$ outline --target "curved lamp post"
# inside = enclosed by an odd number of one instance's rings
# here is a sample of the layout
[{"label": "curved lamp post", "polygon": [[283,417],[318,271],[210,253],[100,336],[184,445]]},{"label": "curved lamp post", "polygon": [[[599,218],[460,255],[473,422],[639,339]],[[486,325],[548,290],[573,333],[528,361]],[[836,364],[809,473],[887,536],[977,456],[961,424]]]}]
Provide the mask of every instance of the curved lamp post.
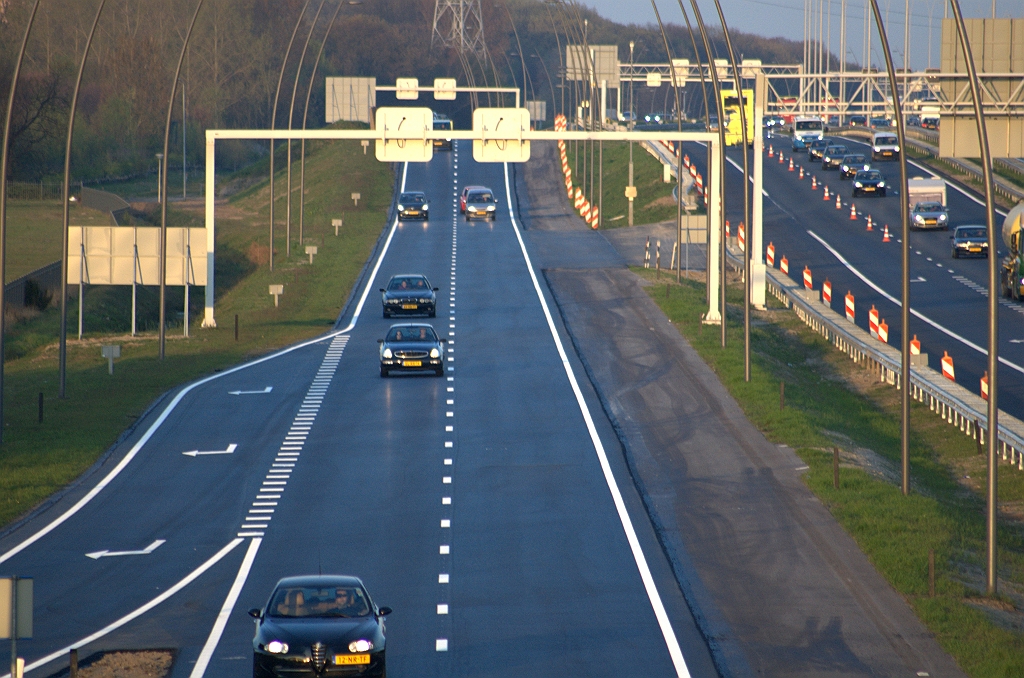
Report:
[{"label": "curved lamp post", "polygon": [[[295,101],[299,81],[305,58],[311,38],[326,0],[321,0],[320,4],[310,26],[299,60],[293,84],[293,89],[289,106],[288,123],[288,130],[292,131]],[[292,141],[290,137],[287,141],[287,186],[286,209],[286,257],[290,256],[291,234],[291,226],[292,170]]]},{"label": "curved lamp post", "polygon": [[[159,325],[159,359],[163,360],[165,356],[166,332],[166,256],[167,234],[167,169],[171,118],[180,71],[196,20],[205,0],[199,0],[188,27],[179,57],[172,83],[172,87],[167,109],[163,148],[161,188],[161,211],[160,250]],[[188,324],[187,308],[184,320]]]},{"label": "curved lamp post", "polygon": [[[0,149],[0,444],[3,440],[4,412],[3,404],[4,388],[4,349],[5,316],[6,234],[7,171],[9,160],[9,142],[12,112],[21,68],[28,40],[40,2],[40,0],[35,0],[28,19],[23,39],[12,76],[2,138]],[[16,675],[14,669],[16,661],[16,654],[12,652],[12,675]]]},{"label": "curved lamp post", "polygon": [[100,0],[91,29],[88,35],[73,92],[69,115],[68,130],[66,139],[65,160],[62,191],[63,201],[61,278],[61,312],[59,338],[59,380],[58,397],[63,400],[66,396],[67,330],[67,308],[68,290],[67,286],[69,235],[69,203],[70,165],[74,123],[81,83],[91,46],[106,0]]},{"label": "curved lamp post", "polygon": [[[269,174],[269,193],[270,197],[269,212],[269,269],[273,272],[274,260],[274,186],[275,156],[274,140],[270,140]],[[280,92],[284,74],[295,38],[302,19],[309,4],[310,0],[306,0],[302,7],[289,41],[280,71],[273,104],[271,120],[271,132],[276,128],[276,117]]]}]

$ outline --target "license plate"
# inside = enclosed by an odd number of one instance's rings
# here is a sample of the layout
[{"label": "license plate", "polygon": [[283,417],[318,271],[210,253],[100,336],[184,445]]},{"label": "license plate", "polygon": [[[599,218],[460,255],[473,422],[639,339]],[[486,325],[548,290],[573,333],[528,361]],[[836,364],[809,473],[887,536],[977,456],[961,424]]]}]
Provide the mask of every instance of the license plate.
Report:
[{"label": "license plate", "polygon": [[982,249],[981,247],[971,247],[970,246],[969,251],[973,253],[979,253],[983,250]]},{"label": "license plate", "polygon": [[406,360],[403,362],[403,366],[408,367],[422,367],[422,360]]},{"label": "license plate", "polygon": [[884,151],[883,154],[883,156],[891,156],[893,152],[889,151]]},{"label": "license plate", "polygon": [[415,310],[419,307],[418,306],[417,304],[403,304],[402,306],[403,310]]},{"label": "license plate", "polygon": [[925,222],[926,225],[934,225],[938,222],[934,219],[926,219]]},{"label": "license plate", "polygon": [[862,190],[867,191],[873,191],[876,189],[873,187],[866,187]]},{"label": "license plate", "polygon": [[370,654],[353,654],[351,655],[335,655],[335,665],[361,665],[370,663]]}]

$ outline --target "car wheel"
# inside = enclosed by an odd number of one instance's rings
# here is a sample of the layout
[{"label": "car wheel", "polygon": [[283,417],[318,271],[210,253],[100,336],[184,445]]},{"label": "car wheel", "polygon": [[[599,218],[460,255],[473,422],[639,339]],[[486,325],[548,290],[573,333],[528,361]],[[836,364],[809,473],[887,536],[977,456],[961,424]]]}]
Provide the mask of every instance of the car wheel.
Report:
[{"label": "car wheel", "polygon": [[855,198],[859,197],[859,192],[855,189],[852,193],[852,197]]},{"label": "car wheel", "polygon": [[959,258],[959,254],[957,250],[953,249],[951,253],[952,258],[957,259]]},{"label": "car wheel", "polygon": [[444,376],[444,370],[442,366],[435,371],[435,376],[440,377]]},{"label": "car wheel", "polygon": [[436,316],[436,309],[437,308],[433,309],[428,313],[428,317],[433,318],[437,317]]},{"label": "car wheel", "polygon": [[392,316],[386,311],[384,311],[383,314],[383,318],[386,319],[390,318]]},{"label": "car wheel", "polygon": [[389,376],[389,372],[384,366],[380,366],[380,377],[385,378]]},{"label": "car wheel", "polygon": [[886,190],[883,189],[880,193],[879,192],[880,197],[886,197]]}]

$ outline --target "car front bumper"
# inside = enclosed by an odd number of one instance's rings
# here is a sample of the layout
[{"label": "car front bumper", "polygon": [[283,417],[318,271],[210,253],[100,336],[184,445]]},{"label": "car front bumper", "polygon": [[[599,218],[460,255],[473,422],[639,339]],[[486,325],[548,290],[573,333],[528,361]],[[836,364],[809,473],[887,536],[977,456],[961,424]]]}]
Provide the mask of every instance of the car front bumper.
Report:
[{"label": "car front bumper", "polygon": [[429,210],[411,209],[407,209],[399,212],[399,219],[416,219],[429,220]]},{"label": "car front bumper", "polygon": [[436,306],[435,302],[404,301],[400,303],[387,303],[383,306],[384,312],[390,315],[421,315],[425,314],[429,315],[435,313]]},{"label": "car front bumper", "polygon": [[302,678],[306,677],[327,678],[361,677],[372,678],[379,678],[385,675],[385,651],[370,654],[370,664],[345,666],[335,664],[331,657],[321,672],[317,672],[311,661],[307,658],[271,655],[255,652],[253,660],[253,678]]}]

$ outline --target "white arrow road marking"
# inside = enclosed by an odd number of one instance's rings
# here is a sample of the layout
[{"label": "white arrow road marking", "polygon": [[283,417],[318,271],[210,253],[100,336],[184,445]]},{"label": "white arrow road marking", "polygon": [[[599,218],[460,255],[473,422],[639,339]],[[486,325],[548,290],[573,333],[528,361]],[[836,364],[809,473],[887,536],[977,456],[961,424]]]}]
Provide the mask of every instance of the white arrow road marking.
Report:
[{"label": "white arrow road marking", "polygon": [[232,443],[224,450],[201,451],[199,450],[186,451],[181,454],[193,457],[199,456],[232,454],[237,448],[239,445]]},{"label": "white arrow road marking", "polygon": [[143,550],[125,551],[114,551],[104,550],[85,554],[86,556],[95,560],[104,557],[124,556],[133,555],[147,555],[153,552],[167,540],[157,539]]},{"label": "white arrow road marking", "polygon": [[237,395],[260,394],[264,394],[272,392],[273,388],[272,386],[268,386],[261,390],[251,390],[247,391],[239,390],[229,392],[230,395]]}]

